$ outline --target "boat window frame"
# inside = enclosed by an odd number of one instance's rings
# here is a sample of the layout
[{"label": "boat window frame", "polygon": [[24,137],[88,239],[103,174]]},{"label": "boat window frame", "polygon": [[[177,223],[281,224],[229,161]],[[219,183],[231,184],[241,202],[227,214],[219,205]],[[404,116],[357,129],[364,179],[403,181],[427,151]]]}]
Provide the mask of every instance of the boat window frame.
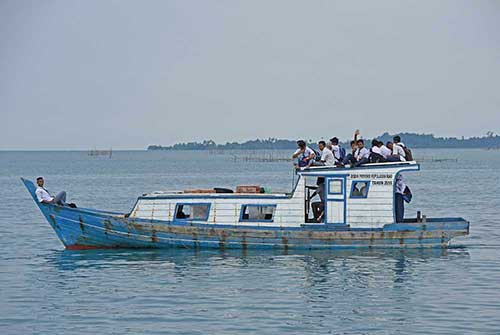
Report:
[{"label": "boat window frame", "polygon": [[[355,199],[367,199],[369,194],[371,184],[371,180],[353,180],[352,179],[351,184],[350,198]],[[355,186],[358,182],[366,183],[367,185],[366,194],[365,196],[361,195],[359,196],[353,195],[353,193]]]},{"label": "boat window frame", "polygon": [[[276,212],[277,204],[242,204],[240,208],[240,211],[239,222],[274,222],[275,214]],[[244,208],[246,207],[273,207],[272,218],[270,219],[245,219],[243,218],[244,212]]]},{"label": "boat window frame", "polygon": [[[328,187],[328,195],[344,195],[344,186],[345,180],[335,176],[332,177],[328,176],[327,189]],[[330,184],[332,181],[339,182],[340,182],[340,192],[333,192],[331,191]]]},{"label": "boat window frame", "polygon": [[[207,203],[198,202],[194,203],[190,202],[177,202],[175,208],[173,218],[174,221],[208,221],[210,214],[211,207],[211,203],[205,202]],[[199,205],[208,206],[207,212],[205,218],[201,219],[196,218],[177,218],[177,214],[179,207],[180,206],[184,206],[186,205],[191,206],[195,206]]]}]

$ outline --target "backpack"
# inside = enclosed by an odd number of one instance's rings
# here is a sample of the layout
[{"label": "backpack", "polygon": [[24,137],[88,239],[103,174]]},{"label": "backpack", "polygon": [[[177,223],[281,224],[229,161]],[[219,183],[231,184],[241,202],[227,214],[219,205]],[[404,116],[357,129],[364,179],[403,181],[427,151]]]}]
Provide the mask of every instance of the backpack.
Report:
[{"label": "backpack", "polygon": [[311,150],[315,153],[315,157],[314,160],[316,161],[320,161],[321,159],[321,152],[318,150],[311,148]]},{"label": "backpack", "polygon": [[405,153],[405,157],[406,161],[413,161],[412,151],[408,148],[406,147],[402,147]]},{"label": "backpack", "polygon": [[403,199],[405,202],[410,203],[412,199],[412,193],[409,187],[407,185],[404,190]]}]

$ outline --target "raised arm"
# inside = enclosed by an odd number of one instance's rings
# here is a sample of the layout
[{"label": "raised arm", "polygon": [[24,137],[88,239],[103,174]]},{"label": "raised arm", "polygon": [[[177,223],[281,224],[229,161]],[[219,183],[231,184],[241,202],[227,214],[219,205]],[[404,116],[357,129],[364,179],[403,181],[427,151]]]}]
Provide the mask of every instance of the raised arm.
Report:
[{"label": "raised arm", "polygon": [[360,131],[361,130],[357,129],[356,130],[354,133],[354,142],[357,143],[357,140],[360,133]]}]

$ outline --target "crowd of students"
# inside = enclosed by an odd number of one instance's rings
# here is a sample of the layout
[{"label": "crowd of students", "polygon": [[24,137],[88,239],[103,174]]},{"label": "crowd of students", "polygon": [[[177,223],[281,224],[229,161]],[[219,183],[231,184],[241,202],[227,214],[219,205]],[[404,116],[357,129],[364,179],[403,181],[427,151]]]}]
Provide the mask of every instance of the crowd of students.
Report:
[{"label": "crowd of students", "polygon": [[360,133],[357,129],[354,134],[354,138],[351,142],[351,152],[346,155],[346,150],[339,145],[339,141],[337,137],[330,138],[329,144],[322,140],[318,142],[319,151],[312,149],[302,140],[297,141],[298,148],[294,153],[292,158],[297,160],[296,166],[300,168],[315,166],[335,166],[342,167],[346,166],[355,167],[371,163],[410,161],[414,159],[411,156],[411,151],[401,141],[400,136],[394,136],[392,142],[390,141],[385,144],[377,139],[373,139],[371,143],[371,149],[366,149],[364,140],[358,138]]}]

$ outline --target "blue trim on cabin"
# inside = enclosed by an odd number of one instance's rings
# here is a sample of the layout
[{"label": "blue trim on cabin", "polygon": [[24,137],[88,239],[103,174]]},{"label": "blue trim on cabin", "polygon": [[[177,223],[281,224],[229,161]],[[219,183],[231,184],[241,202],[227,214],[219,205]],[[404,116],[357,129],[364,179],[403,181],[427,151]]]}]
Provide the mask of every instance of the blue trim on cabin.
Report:
[{"label": "blue trim on cabin", "polygon": [[[325,181],[327,183],[328,193],[325,197],[324,212],[324,220],[325,224],[331,225],[346,226],[347,228],[347,208],[346,193],[347,175],[333,175],[331,176],[326,176]],[[344,218],[343,222],[328,222],[328,201],[337,202],[344,202]],[[329,189],[330,181],[335,179],[342,180],[342,193],[329,193],[330,191]],[[333,195],[339,195],[343,196],[343,199],[328,199],[328,194]]]},{"label": "blue trim on cabin", "polygon": [[[239,222],[274,222],[274,220],[277,204],[242,204],[240,208],[240,211]],[[272,215],[272,219],[265,219],[261,220],[251,219],[245,219],[243,218],[244,212],[244,207],[274,207],[274,209]]]},{"label": "blue trim on cabin", "polygon": [[385,165],[381,165],[367,164],[355,167],[340,167],[320,166],[312,168],[297,171],[298,174],[305,174],[311,172],[322,172],[329,169],[332,173],[345,172],[360,170],[365,169],[383,169],[399,167],[410,167],[414,168],[417,167],[420,171],[420,164],[416,163],[417,164],[410,164],[406,162],[402,162],[400,163],[386,163]]},{"label": "blue trim on cabin", "polygon": [[[371,183],[371,180],[353,180],[352,179],[351,184],[350,198],[355,199],[364,199],[368,198],[369,191]],[[365,183],[367,183],[366,196],[361,195],[357,196],[353,196],[353,192],[355,188],[355,185],[360,182]]]},{"label": "blue trim on cabin", "polygon": [[[179,202],[181,203],[176,203],[176,205],[173,217],[173,221],[208,221],[209,216],[211,208],[211,203],[199,203]],[[180,205],[181,206],[198,206],[196,205],[208,206],[208,207],[205,218],[191,218],[193,217],[187,218],[177,218],[177,213]],[[192,216],[192,211],[191,214]]]}]

